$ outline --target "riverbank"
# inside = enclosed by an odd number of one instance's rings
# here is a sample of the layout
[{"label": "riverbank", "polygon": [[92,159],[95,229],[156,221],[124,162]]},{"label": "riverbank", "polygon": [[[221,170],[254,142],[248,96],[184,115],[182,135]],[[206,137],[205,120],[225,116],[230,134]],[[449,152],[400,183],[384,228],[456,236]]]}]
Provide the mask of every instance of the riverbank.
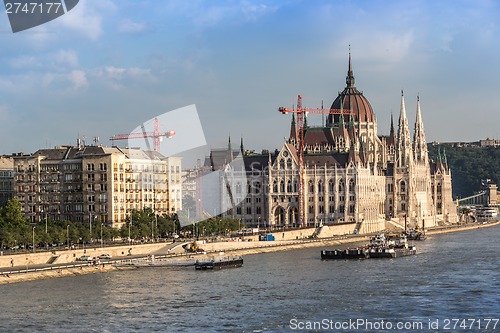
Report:
[{"label": "riverbank", "polygon": [[[250,255],[263,253],[315,247],[330,247],[360,242],[365,242],[369,240],[369,235],[351,235],[347,236],[327,238],[323,239],[304,239],[292,241],[256,242],[220,242],[203,244],[204,249],[209,253],[225,252],[237,255]],[[94,265],[90,264],[77,267],[47,270],[41,271],[12,274],[4,274],[0,275],[0,284],[6,284],[41,279],[71,276],[77,276],[85,274],[109,272],[118,269],[111,264],[106,264]],[[441,227],[435,228],[427,231],[427,235],[433,235],[485,228],[496,226],[500,224],[500,221],[484,224]]]}]

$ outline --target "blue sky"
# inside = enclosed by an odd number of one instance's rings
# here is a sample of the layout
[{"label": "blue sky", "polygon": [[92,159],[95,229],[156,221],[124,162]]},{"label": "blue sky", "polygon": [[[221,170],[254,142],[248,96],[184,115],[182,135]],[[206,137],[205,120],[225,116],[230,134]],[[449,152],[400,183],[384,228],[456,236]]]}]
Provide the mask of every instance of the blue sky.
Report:
[{"label": "blue sky", "polygon": [[[391,111],[398,117],[401,88],[405,91],[407,113],[413,128],[416,106],[416,95],[420,94],[424,124],[428,141],[473,141],[488,137],[500,138],[500,57],[500,2],[493,1],[230,1],[81,0],[75,8],[60,18],[36,28],[12,34],[5,13],[0,14],[0,125],[1,153],[32,152],[39,148],[75,143],[78,136],[100,137],[103,144],[108,145],[110,135],[130,132],[143,122],[171,110],[195,104],[209,145],[213,147],[226,146],[229,134],[236,144],[243,135],[246,148],[259,150],[279,148],[288,134],[290,118],[277,112],[278,106],[292,106],[299,92],[304,96],[304,105],[310,107],[329,106],[345,85],[349,43],[351,48],[356,85],[370,101],[377,117],[379,135],[388,134]],[[319,125],[321,116],[309,120]]]}]

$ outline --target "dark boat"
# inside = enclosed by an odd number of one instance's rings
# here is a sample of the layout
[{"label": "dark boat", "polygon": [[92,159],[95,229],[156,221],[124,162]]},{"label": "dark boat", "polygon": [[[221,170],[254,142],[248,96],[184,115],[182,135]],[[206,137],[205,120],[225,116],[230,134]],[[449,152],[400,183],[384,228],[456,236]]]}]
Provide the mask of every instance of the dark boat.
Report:
[{"label": "dark boat", "polygon": [[407,239],[405,235],[391,234],[381,234],[370,239],[370,244],[365,246],[354,248],[350,248],[342,250],[338,249],[332,250],[321,250],[321,259],[363,259],[386,258],[396,258],[416,254],[416,249],[414,246],[410,247],[408,245]]},{"label": "dark boat", "polygon": [[214,259],[207,261],[197,261],[195,264],[195,270],[218,270],[226,268],[230,268],[241,267],[243,264],[243,259],[240,255],[239,257],[227,257]]},{"label": "dark boat", "polygon": [[332,250],[322,250],[321,253],[321,259],[363,259],[368,258],[368,248],[366,247],[364,248],[350,248],[342,250],[338,249]]}]

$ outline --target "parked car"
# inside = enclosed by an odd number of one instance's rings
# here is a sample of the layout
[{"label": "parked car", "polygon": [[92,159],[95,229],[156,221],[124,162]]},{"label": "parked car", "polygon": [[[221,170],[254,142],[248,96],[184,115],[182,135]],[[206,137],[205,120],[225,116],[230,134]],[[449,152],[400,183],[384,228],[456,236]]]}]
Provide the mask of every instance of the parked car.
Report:
[{"label": "parked car", "polygon": [[76,261],[83,261],[87,262],[92,261],[92,257],[91,257],[87,255],[83,255],[83,256],[76,258]]},{"label": "parked car", "polygon": [[113,257],[109,254],[102,254],[97,257],[100,259],[110,259]]}]

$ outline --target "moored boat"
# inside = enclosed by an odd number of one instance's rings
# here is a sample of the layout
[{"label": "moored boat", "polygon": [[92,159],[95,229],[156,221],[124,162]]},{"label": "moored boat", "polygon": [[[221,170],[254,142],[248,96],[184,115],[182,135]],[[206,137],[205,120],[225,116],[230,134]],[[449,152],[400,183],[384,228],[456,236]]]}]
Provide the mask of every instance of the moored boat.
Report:
[{"label": "moored boat", "polygon": [[416,254],[416,247],[408,245],[406,234],[380,234],[370,240],[370,244],[363,246],[354,248],[350,248],[342,250],[338,249],[332,250],[321,250],[321,259],[364,259],[387,258],[394,258],[412,255]]},{"label": "moored boat", "polygon": [[194,266],[196,270],[209,270],[240,267],[243,265],[243,259],[240,255],[236,257],[222,257],[214,258],[210,260],[206,261],[197,261]]}]

